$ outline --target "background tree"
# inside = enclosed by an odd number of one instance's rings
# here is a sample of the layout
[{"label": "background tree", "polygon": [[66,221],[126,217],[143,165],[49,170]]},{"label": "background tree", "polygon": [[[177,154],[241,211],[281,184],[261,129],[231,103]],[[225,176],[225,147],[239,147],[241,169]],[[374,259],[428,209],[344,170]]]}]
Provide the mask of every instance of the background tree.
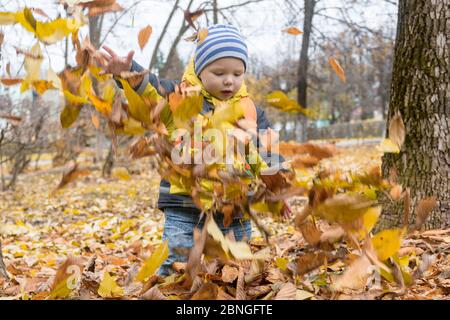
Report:
[{"label": "background tree", "polygon": [[[383,157],[383,174],[388,177],[392,169],[397,172],[398,183],[411,190],[411,203],[413,208],[417,208],[417,204],[421,199],[436,195],[438,205],[425,225],[428,228],[448,228],[450,224],[450,109],[449,101],[450,83],[450,55],[449,51],[450,41],[450,17],[449,12],[450,0],[435,1],[421,0],[400,0],[399,6],[397,35],[389,112],[389,118],[393,117],[396,112],[400,112],[404,120],[406,131],[406,139],[400,154],[389,154]],[[387,203],[380,224],[380,228],[396,226],[402,222],[402,207]],[[411,215],[410,223],[415,216]]]}]

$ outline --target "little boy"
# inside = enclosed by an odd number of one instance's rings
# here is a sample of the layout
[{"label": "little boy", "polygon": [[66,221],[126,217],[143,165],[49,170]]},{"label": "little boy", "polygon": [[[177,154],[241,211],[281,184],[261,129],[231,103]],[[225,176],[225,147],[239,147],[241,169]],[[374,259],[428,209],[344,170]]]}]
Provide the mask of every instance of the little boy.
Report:
[{"label": "little boy", "polygon": [[[233,101],[242,100],[247,107],[246,113],[257,122],[257,130],[270,130],[270,125],[263,110],[255,106],[247,94],[244,83],[244,77],[248,63],[248,55],[247,46],[237,28],[229,25],[214,25],[208,28],[208,34],[202,43],[197,46],[194,58],[193,68],[188,68],[183,77],[183,82],[201,87],[201,93],[205,98],[202,114],[212,111],[222,101]],[[158,207],[165,213],[165,222],[163,236],[163,240],[169,240],[170,253],[168,258],[157,273],[163,277],[173,272],[172,267],[173,262],[178,261],[182,262],[187,260],[187,256],[182,254],[180,249],[190,249],[193,245],[193,231],[195,227],[203,227],[204,221],[199,221],[200,212],[189,195],[179,195],[171,194],[169,182],[162,180],[160,185]],[[132,60],[134,54],[133,50],[125,57],[120,57],[112,50],[105,45],[103,48],[109,53],[99,52],[103,59],[96,59],[106,72],[117,76],[124,71],[143,71],[142,67]],[[215,219],[222,232],[227,233],[233,231],[236,241],[246,240],[251,240],[251,221],[235,218],[229,227],[225,228],[221,215],[216,215]],[[166,94],[175,91],[175,85],[180,82],[157,78],[154,74],[147,74],[139,86],[133,88],[138,94],[142,94],[149,83],[158,90],[160,95]],[[283,210],[283,214],[287,216],[291,213],[287,204]]]}]

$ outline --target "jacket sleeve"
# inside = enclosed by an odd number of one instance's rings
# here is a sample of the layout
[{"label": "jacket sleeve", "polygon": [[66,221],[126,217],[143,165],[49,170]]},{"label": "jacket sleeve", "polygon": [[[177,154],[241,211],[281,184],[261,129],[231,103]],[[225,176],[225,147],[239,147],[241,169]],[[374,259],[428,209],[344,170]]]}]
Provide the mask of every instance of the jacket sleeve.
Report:
[{"label": "jacket sleeve", "polygon": [[[263,109],[256,107],[257,115],[257,127],[258,133],[264,133],[267,129],[271,129],[271,124],[265,113]],[[274,153],[273,154],[269,151],[270,152],[262,152],[261,155],[264,161],[271,167],[275,165],[279,165],[285,161],[284,157],[280,154]],[[261,144],[258,137],[257,140],[257,147],[260,148]],[[277,159],[279,160],[277,161],[272,161]],[[284,171],[284,169],[280,170]]]},{"label": "jacket sleeve", "polygon": [[[147,73],[144,77],[141,83],[137,86],[133,88],[137,94],[142,95],[144,92],[148,84],[151,84],[157,90],[159,95],[164,96],[168,93],[175,92],[175,85],[180,82],[175,80],[159,79],[155,74]],[[133,72],[140,72],[145,69],[133,59],[132,64],[130,71]],[[116,79],[116,82],[119,87],[122,88],[121,82]]]}]

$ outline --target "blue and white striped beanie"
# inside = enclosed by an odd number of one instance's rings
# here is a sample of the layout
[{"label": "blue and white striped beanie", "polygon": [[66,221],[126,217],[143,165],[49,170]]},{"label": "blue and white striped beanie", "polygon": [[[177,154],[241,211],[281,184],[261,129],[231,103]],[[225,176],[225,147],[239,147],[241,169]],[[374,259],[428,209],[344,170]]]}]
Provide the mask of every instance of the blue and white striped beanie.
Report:
[{"label": "blue and white striped beanie", "polygon": [[248,49],[239,31],[236,27],[229,25],[216,24],[209,27],[207,36],[204,40],[196,49],[194,62],[196,75],[198,76],[207,65],[221,58],[226,58],[231,57],[241,59],[244,63],[245,70],[247,69],[248,57]]}]

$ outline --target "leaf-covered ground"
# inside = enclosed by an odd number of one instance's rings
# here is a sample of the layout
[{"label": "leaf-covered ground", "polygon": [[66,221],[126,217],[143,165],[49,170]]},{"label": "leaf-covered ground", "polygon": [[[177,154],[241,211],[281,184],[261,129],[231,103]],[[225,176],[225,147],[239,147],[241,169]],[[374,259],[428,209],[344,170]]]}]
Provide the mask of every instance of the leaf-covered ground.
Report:
[{"label": "leaf-covered ground", "polygon": [[[270,254],[263,264],[230,262],[225,265],[211,263],[203,275],[204,283],[194,284],[194,292],[182,287],[183,274],[179,273],[164,279],[154,276],[142,282],[135,280],[136,275],[161,242],[164,217],[156,206],[160,178],[147,160],[141,160],[130,165],[131,180],[113,178],[102,179],[99,171],[92,171],[88,176],[80,178],[52,195],[61,178],[61,174],[48,174],[23,176],[14,192],[0,192],[0,229],[3,257],[10,280],[0,276],[0,297],[4,299],[43,299],[48,298],[97,299],[109,298],[130,299],[201,299],[205,298],[236,299],[448,299],[450,284],[449,262],[450,230],[439,230],[413,234],[403,240],[399,255],[402,267],[417,278],[411,283],[400,285],[393,279],[363,279],[373,283],[362,290],[345,290],[337,292],[330,289],[335,281],[357,257],[353,249],[344,243],[336,245],[324,261],[309,257],[320,254],[305,241],[301,233],[295,228],[294,221],[277,222],[268,217],[261,217],[264,224],[273,234],[268,245],[255,227],[251,244],[255,252],[266,248]],[[373,147],[346,148],[331,159],[323,160],[315,170],[334,167],[354,171],[380,164],[381,153]],[[60,275],[67,271],[68,261],[81,267],[82,273],[69,291],[57,287],[65,277]],[[293,212],[298,212],[307,200],[298,196],[292,200]],[[331,226],[319,221],[320,230],[325,231]],[[304,272],[295,274],[300,268]],[[179,265],[181,271],[185,266]]]}]

